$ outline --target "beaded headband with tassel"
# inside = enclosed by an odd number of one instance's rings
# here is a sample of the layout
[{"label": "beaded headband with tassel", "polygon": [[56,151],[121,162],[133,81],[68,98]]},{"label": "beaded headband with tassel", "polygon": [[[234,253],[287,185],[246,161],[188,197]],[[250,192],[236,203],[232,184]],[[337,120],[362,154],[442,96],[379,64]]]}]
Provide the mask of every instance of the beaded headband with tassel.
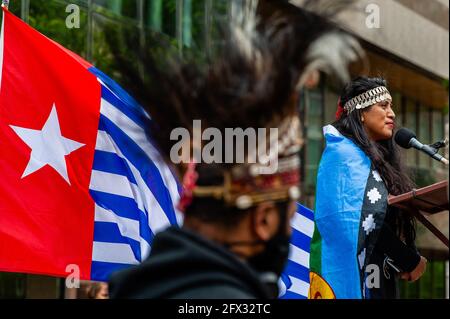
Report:
[{"label": "beaded headband with tassel", "polygon": [[344,110],[349,114],[356,109],[362,109],[383,101],[388,100],[393,100],[387,88],[383,86],[380,86],[373,89],[367,91],[354,97],[345,103]]}]

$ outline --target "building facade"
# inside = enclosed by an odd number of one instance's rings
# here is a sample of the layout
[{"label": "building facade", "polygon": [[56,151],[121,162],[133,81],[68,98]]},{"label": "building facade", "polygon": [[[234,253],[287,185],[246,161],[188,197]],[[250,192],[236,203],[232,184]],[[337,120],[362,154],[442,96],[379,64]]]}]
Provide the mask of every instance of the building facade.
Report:
[{"label": "building facade", "polygon": [[[409,128],[416,132],[418,138],[424,143],[431,144],[448,136],[448,89],[449,67],[449,1],[441,0],[422,1],[418,0],[358,0],[354,7],[341,13],[334,19],[342,29],[356,36],[360,41],[366,52],[365,61],[351,67],[352,75],[365,74],[371,76],[382,76],[387,79],[389,88],[392,94],[397,126]],[[305,120],[305,132],[306,140],[303,157],[303,201],[313,207],[317,169],[324,143],[322,135],[322,125],[334,122],[339,89],[331,78],[323,78],[318,88],[304,92],[303,105],[299,105]],[[401,291],[404,298],[448,298],[448,248],[423,227],[418,225],[418,233],[417,245],[422,254],[430,260],[426,274],[415,284],[402,283]],[[448,180],[448,167],[415,150],[404,150],[403,155],[414,177],[416,184],[420,187],[444,180]],[[448,211],[429,217],[430,221],[434,224],[448,237],[449,233],[449,217]],[[304,0],[289,1],[299,6],[303,6]],[[444,153],[448,158],[448,147]]]},{"label": "building facade", "polygon": [[[356,36],[361,42],[367,54],[364,62],[351,66],[352,74],[382,75],[388,80],[393,96],[398,125],[413,129],[423,143],[432,143],[448,135],[448,77],[449,37],[448,0],[359,0],[353,9],[342,12],[336,19],[342,29]],[[180,55],[190,52],[208,56],[220,41],[217,35],[216,24],[227,19],[230,13],[231,1],[222,0],[11,0],[10,10],[41,32],[84,57],[120,83],[121,78],[105,38],[104,26],[108,24],[135,29],[139,46],[146,46],[148,32],[161,33],[168,37],[179,50]],[[317,88],[300,92],[301,96],[299,107],[304,121],[305,146],[302,152],[302,202],[313,208],[317,170],[324,144],[321,128],[334,120],[338,95],[341,89],[334,79],[323,75]],[[421,227],[419,227],[418,246],[430,261],[426,275],[416,283],[402,285],[403,298],[448,298],[448,249]],[[0,273],[0,298],[63,298],[67,292],[64,288],[64,280],[33,275]],[[419,187],[448,178],[448,169],[428,157],[413,150],[408,150],[404,154]],[[448,211],[433,218],[433,222],[448,236]],[[294,4],[302,7],[304,0],[290,0]],[[73,14],[79,12],[79,26],[75,22]],[[71,21],[72,28],[67,27],[67,19]],[[129,51],[131,58],[136,52]]]}]

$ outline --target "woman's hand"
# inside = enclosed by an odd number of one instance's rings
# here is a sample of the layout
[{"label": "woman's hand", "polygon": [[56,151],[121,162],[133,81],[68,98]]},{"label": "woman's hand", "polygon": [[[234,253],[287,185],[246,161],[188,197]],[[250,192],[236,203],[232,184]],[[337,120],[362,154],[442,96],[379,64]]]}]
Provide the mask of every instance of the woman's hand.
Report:
[{"label": "woman's hand", "polygon": [[410,273],[404,272],[402,273],[400,273],[399,277],[404,280],[409,281],[410,275]]},{"label": "woman's hand", "polygon": [[412,272],[408,273],[404,273],[400,274],[400,278],[408,281],[413,282],[417,280],[422,276],[426,269],[427,260],[425,257],[421,256],[418,264],[414,270]]}]

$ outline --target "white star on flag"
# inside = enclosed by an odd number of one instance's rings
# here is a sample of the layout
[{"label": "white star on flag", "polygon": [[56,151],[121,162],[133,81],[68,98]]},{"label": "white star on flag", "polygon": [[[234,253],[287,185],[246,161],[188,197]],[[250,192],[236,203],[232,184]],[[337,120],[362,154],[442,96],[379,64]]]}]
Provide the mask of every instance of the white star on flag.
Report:
[{"label": "white star on flag", "polygon": [[376,226],[375,221],[373,217],[373,214],[369,214],[363,222],[362,225],[367,236]]},{"label": "white star on flag", "polygon": [[379,175],[378,171],[374,170],[373,169],[372,174],[374,178],[377,182],[381,182],[382,180],[381,176]]},{"label": "white star on flag", "polygon": [[371,203],[374,204],[380,199],[381,199],[381,195],[378,191],[378,189],[374,187],[367,193],[367,195]]},{"label": "white star on flag", "polygon": [[80,148],[85,145],[62,136],[55,104],[54,103],[52,109],[48,118],[41,130],[20,127],[9,125],[21,139],[25,143],[32,149],[30,159],[21,178],[23,178],[35,172],[43,167],[47,164],[53,168],[70,184],[67,171],[65,156]]},{"label": "white star on flag", "polygon": [[360,269],[362,269],[364,265],[366,252],[366,248],[365,247],[358,256],[359,263],[360,265]]}]

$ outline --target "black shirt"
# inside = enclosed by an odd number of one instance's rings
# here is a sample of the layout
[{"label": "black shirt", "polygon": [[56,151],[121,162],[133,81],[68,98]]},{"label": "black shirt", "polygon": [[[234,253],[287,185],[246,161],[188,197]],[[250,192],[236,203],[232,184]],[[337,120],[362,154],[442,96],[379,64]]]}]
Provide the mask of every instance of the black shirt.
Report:
[{"label": "black shirt", "polygon": [[379,234],[369,263],[378,265],[380,272],[380,287],[377,289],[371,289],[371,298],[378,299],[378,298],[389,299],[399,298],[398,283],[398,274],[404,272],[410,272],[416,268],[420,261],[420,255],[417,251],[413,243],[408,245],[401,240],[396,233],[395,218],[399,211],[395,208],[389,207],[386,213],[385,220]]},{"label": "black shirt", "polygon": [[260,279],[259,275],[246,263],[225,248],[188,230],[171,227],[155,236],[150,256],[141,264],[134,268],[113,274],[110,283],[110,298],[163,298],[186,299],[245,299],[258,298],[267,299],[273,297],[270,291]]}]

